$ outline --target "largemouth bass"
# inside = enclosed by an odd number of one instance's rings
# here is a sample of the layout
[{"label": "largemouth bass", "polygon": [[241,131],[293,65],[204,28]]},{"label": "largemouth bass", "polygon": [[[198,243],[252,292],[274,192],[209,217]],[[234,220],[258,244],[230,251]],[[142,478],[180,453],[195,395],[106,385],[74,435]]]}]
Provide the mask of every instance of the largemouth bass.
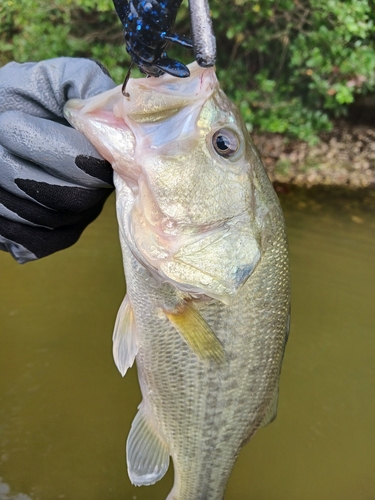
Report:
[{"label": "largemouth bass", "polygon": [[113,167],[116,190],[118,222],[127,288],[127,293],[118,313],[113,338],[114,359],[123,376],[136,359],[143,400],[133,422],[127,442],[127,461],[130,480],[137,485],[152,485],[166,473],[172,456],[175,474],[174,486],[167,500],[221,500],[233,466],[241,448],[259,428],[271,422],[276,414],[280,370],[289,327],[289,269],[284,219],[278,200],[238,111],[221,90],[213,68],[203,69],[194,63],[189,66],[191,77],[181,80],[168,75],[157,78],[131,79],[127,85],[128,99],[121,94],[121,87],[84,101],[69,101],[64,112],[73,126],[84,133]]}]

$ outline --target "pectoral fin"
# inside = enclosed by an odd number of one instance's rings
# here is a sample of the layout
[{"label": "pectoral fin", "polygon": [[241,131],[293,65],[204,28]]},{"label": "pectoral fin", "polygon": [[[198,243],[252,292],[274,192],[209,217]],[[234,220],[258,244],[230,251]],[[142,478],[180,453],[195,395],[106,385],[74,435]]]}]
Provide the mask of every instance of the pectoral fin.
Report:
[{"label": "pectoral fin", "polygon": [[125,376],[127,369],[133,365],[138,349],[136,337],[136,327],[132,308],[129,300],[126,295],[119,309],[115,324],[113,336],[113,355],[115,363],[122,376]]},{"label": "pectoral fin", "polygon": [[132,483],[137,486],[154,484],[164,476],[169,466],[169,453],[164,443],[160,438],[153,424],[151,419],[145,410],[142,402],[137,414],[133,421],[132,426],[127,441],[126,451],[127,457],[127,464],[129,477]]},{"label": "pectoral fin", "polygon": [[220,342],[208,324],[195,308],[189,302],[185,301],[182,305],[175,310],[171,311],[164,311],[165,314],[188,345],[195,353],[198,357],[204,360],[212,360],[220,364],[225,361],[225,352]]}]

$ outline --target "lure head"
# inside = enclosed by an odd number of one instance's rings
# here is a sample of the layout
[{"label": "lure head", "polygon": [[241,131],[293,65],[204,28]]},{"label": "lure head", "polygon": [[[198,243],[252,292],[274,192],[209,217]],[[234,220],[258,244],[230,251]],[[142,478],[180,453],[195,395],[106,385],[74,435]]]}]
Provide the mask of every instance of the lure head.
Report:
[{"label": "lure head", "polygon": [[160,33],[160,26],[157,26],[157,19],[163,14],[161,5],[156,0],[150,0],[138,2],[137,0],[131,0],[128,5],[127,11],[124,21],[124,34],[126,45],[126,49],[134,63],[137,64],[141,71],[150,76],[159,77],[164,72],[154,64],[156,60],[160,58],[165,51],[167,40],[162,39]]},{"label": "lure head", "polygon": [[[126,49],[132,60],[144,74],[151,76],[158,77],[166,72],[175,76],[183,78],[189,76],[189,72],[185,65],[178,61],[168,58],[165,53],[166,48],[168,41],[174,41],[181,44],[181,37],[175,35],[171,35],[177,12],[182,0],[165,0],[163,3],[156,0],[130,0],[126,2],[122,0],[114,0],[115,7],[124,27],[124,33],[126,45]],[[184,44],[191,47],[191,44]]]},{"label": "lure head", "polygon": [[189,66],[192,77],[182,80],[164,74],[161,78],[131,79],[128,85],[129,99],[124,98],[119,88],[85,101],[68,101],[65,112],[68,120],[89,138],[118,174],[116,182],[120,231],[135,257],[157,277],[190,294],[203,294],[229,303],[253,272],[261,255],[261,238],[263,219],[269,210],[259,185],[265,178],[259,159],[239,113],[220,88],[213,68],[203,69],[194,63]]}]

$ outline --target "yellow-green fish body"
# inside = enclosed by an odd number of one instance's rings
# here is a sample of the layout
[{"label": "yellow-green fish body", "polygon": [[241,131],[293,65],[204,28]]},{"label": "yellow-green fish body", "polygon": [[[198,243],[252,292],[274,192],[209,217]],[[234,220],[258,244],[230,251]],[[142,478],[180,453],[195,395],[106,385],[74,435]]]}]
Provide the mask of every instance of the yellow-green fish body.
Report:
[{"label": "yellow-green fish body", "polygon": [[122,375],[136,361],[143,399],[127,440],[127,460],[130,479],[136,485],[153,484],[165,474],[172,456],[176,482],[167,500],[222,500],[230,473],[240,449],[260,427],[270,422],[276,414],[279,376],[288,330],[290,293],[287,247],[284,221],[279,202],[238,112],[220,89],[213,68],[203,69],[194,64],[190,65],[191,77],[185,80],[165,76],[129,81],[127,88],[129,99],[122,96],[120,87],[86,101],[70,101],[65,110],[68,120],[86,135],[114,168],[120,236],[127,287],[127,294],[118,314],[114,335],[114,358]]}]

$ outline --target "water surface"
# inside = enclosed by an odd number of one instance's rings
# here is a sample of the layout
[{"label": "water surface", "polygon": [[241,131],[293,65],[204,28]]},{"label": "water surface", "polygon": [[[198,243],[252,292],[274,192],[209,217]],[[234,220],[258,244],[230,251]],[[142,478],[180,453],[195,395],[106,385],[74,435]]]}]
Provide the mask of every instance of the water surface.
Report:
[{"label": "water surface", "polygon": [[[126,473],[124,447],[127,434],[141,398],[134,368],[122,379],[112,361],[111,338],[114,320],[125,289],[112,196],[97,221],[88,228],[74,247],[39,261],[20,266],[8,255],[0,252],[1,283],[0,294],[0,500],[164,500],[172,486],[173,474],[172,467],[165,478],[154,486],[138,488],[131,486]],[[279,411],[276,421],[263,430],[242,450],[229,484],[225,500],[375,500],[375,201],[370,192],[347,198],[335,191],[303,192],[281,193],[289,235],[292,277],[292,326],[281,377]]]}]

